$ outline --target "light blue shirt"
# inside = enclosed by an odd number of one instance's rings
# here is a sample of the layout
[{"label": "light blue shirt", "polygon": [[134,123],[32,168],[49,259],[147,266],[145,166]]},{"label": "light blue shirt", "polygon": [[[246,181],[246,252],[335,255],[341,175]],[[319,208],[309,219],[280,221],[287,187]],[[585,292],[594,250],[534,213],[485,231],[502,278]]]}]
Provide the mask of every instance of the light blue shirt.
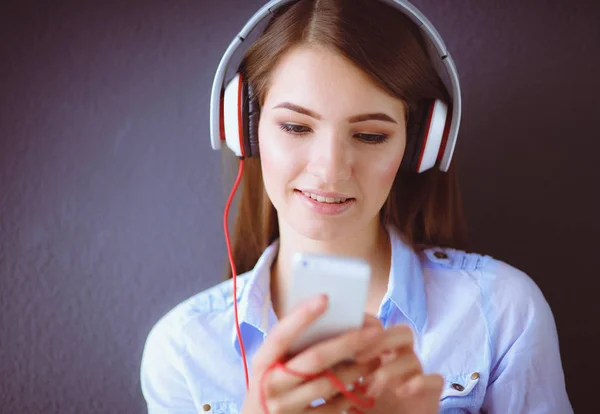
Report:
[{"label": "light blue shirt", "polygon": [[[568,414],[573,412],[566,392],[555,323],[551,309],[537,285],[523,272],[491,257],[445,248],[438,248],[417,252],[410,248],[398,233],[391,231],[392,255],[389,283],[377,316],[386,327],[401,323],[410,324],[415,335],[415,348],[426,372],[438,372],[446,379],[441,401],[441,413],[540,414],[545,413]],[[150,414],[239,413],[246,393],[243,366],[235,328],[232,280],[227,280],[182,302],[157,322],[147,337],[141,364],[141,386]],[[270,299],[270,268],[279,248],[276,242],[265,250],[253,270],[238,277],[239,320],[250,370],[252,358],[277,320]]]}]

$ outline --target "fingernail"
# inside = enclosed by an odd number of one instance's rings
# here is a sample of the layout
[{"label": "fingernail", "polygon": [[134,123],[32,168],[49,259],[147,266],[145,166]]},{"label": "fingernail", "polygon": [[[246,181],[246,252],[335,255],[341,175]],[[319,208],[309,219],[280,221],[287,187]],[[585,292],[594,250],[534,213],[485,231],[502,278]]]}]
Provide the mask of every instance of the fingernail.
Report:
[{"label": "fingernail", "polygon": [[408,386],[409,385],[405,383],[396,389],[396,395],[401,398],[404,398],[409,396],[410,394],[409,392],[410,390]]},{"label": "fingernail", "polygon": [[401,386],[396,390],[396,394],[397,396],[406,398],[410,397],[416,393],[418,387],[414,380],[413,380],[406,383]]},{"label": "fingernail", "polygon": [[374,382],[369,385],[366,394],[368,397],[377,398],[379,395],[381,391],[381,386],[379,381],[375,380]]},{"label": "fingernail", "polygon": [[365,332],[365,339],[368,340],[376,338],[380,334],[382,330],[381,329],[376,327],[374,327],[367,329]]},{"label": "fingernail", "polygon": [[407,395],[410,396],[411,396],[419,392],[420,390],[420,383],[413,380],[408,384],[407,385]]},{"label": "fingernail", "polygon": [[327,304],[328,299],[327,295],[322,294],[310,300],[309,305],[310,310],[316,310],[321,308],[324,303]]}]

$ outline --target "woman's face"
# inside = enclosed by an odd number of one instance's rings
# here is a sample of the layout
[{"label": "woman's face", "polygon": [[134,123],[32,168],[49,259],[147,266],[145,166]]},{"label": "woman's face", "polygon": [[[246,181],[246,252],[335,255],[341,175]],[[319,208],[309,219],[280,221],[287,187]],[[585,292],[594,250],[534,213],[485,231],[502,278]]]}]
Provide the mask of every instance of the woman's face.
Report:
[{"label": "woman's face", "polygon": [[283,58],[271,75],[271,82],[262,108],[259,126],[259,142],[264,183],[269,197],[277,211],[280,223],[313,240],[334,240],[377,225],[379,212],[387,197],[403,156],[406,142],[405,109],[403,102],[389,95],[377,86],[362,72],[341,56],[322,47],[303,46],[294,49]]}]

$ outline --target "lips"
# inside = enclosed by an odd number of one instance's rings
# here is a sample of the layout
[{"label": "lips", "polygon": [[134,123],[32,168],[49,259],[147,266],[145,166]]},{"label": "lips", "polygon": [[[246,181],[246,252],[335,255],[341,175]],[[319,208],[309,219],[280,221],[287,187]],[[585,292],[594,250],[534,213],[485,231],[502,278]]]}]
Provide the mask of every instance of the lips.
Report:
[{"label": "lips", "polygon": [[303,195],[317,201],[322,203],[333,204],[337,204],[347,202],[345,201],[349,199],[349,197],[333,197],[323,196],[315,193],[303,191]]},{"label": "lips", "polygon": [[317,192],[313,190],[302,190],[296,189],[295,194],[314,212],[324,215],[336,215],[341,214],[348,210],[355,203],[356,199],[340,193],[331,193]]},{"label": "lips", "polygon": [[340,203],[344,202],[349,199],[353,199],[354,198],[344,193],[330,192],[326,192],[310,189],[302,188],[304,189],[296,189],[297,192],[301,192],[305,197],[311,198],[319,202],[324,203]]}]

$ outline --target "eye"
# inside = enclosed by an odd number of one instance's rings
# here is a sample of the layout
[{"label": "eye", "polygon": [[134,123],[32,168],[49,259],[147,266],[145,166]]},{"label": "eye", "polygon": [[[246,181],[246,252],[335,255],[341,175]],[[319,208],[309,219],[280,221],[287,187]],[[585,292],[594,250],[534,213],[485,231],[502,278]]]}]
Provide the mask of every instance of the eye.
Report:
[{"label": "eye", "polygon": [[310,128],[301,125],[288,123],[280,123],[279,125],[280,129],[288,133],[295,135],[300,135],[306,133],[310,131]]},{"label": "eye", "polygon": [[[311,128],[302,125],[290,123],[280,123],[279,128],[285,132],[294,135],[303,135],[307,133],[311,132]],[[353,135],[363,142],[370,144],[376,144],[383,143],[389,136],[385,134],[374,134],[358,133]]]},{"label": "eye", "polygon": [[362,141],[368,144],[377,144],[385,142],[388,137],[388,135],[384,134],[369,134],[359,133],[354,135],[357,137]]}]

